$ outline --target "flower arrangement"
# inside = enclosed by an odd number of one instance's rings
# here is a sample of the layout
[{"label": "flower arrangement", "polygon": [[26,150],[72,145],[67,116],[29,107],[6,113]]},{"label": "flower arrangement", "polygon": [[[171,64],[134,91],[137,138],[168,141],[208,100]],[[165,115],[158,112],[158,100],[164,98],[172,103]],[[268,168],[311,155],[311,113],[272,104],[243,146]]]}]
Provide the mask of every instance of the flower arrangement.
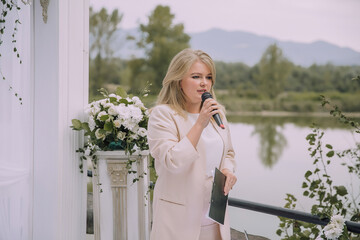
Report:
[{"label": "flower arrangement", "polygon": [[333,216],[332,216],[330,221],[323,229],[322,234],[315,240],[334,240],[349,239],[346,226],[345,225],[345,221],[342,215],[335,215]]},{"label": "flower arrangement", "polygon": [[[125,153],[130,155],[137,151],[148,150],[147,135],[148,110],[137,96],[128,96],[126,92],[121,88],[118,88],[115,94],[109,94],[106,90],[102,89],[99,91],[103,94],[104,99],[92,102],[86,107],[85,111],[88,116],[88,121],[82,122],[77,119],[73,119],[71,128],[78,131],[85,130],[85,136],[88,136],[88,141],[83,148],[76,151],[82,153],[80,165],[80,168],[82,172],[83,160],[88,159],[84,156],[88,154],[96,165],[97,158],[95,154],[97,150],[109,151],[110,150],[125,150]],[[131,159],[128,165],[131,165]]]}]

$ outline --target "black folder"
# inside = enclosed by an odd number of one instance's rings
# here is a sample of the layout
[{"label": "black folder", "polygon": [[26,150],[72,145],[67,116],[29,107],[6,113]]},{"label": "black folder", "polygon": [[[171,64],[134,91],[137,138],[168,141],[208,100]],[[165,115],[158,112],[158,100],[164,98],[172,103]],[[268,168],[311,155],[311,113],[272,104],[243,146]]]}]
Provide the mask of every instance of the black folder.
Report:
[{"label": "black folder", "polygon": [[212,189],[211,200],[210,204],[209,217],[215,221],[221,224],[224,224],[224,220],[227,203],[228,199],[228,195],[224,196],[224,189],[226,177],[219,169],[215,168],[215,173],[213,185]]}]

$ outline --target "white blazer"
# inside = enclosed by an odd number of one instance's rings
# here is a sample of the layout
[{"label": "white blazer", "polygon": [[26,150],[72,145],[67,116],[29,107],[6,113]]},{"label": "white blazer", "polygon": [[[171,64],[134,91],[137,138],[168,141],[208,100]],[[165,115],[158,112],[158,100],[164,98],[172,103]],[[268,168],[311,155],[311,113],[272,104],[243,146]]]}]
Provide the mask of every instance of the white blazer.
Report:
[{"label": "white blazer", "polygon": [[[186,120],[167,105],[157,105],[151,112],[148,124],[148,139],[150,151],[155,160],[155,167],[158,178],[155,185],[153,204],[153,222],[150,240],[198,240],[200,234],[203,210],[206,161],[204,152],[205,147],[200,140],[195,149],[186,135],[193,126],[191,122]],[[223,118],[225,129],[221,129],[217,124],[212,121],[208,124],[213,124],[215,128],[222,138],[224,145],[224,149],[220,166],[220,170],[226,168],[234,172],[235,168],[234,153],[227,121]],[[224,225],[220,225],[220,229],[222,240],[230,240],[230,227],[227,213],[226,213]]]}]

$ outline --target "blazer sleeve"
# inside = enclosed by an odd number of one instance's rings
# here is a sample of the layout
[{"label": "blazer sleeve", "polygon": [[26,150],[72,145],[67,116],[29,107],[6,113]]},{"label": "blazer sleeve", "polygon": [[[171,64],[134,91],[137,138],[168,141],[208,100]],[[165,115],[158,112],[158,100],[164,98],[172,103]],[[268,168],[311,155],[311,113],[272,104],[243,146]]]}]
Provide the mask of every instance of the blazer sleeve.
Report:
[{"label": "blazer sleeve", "polygon": [[158,105],[151,111],[148,126],[148,139],[150,154],[155,158],[155,167],[158,174],[160,175],[162,171],[169,171],[175,173],[180,173],[190,166],[195,160],[199,158],[199,154],[186,136],[180,139],[179,129],[174,119],[175,112],[169,106],[163,105]]},{"label": "blazer sleeve", "polygon": [[224,120],[225,119],[224,124],[225,122],[226,127],[228,142],[227,152],[226,152],[222,166],[222,169],[226,168],[227,169],[228,169],[234,173],[235,173],[236,168],[235,155],[235,154],[232,143],[230,129],[227,121],[225,117]]}]

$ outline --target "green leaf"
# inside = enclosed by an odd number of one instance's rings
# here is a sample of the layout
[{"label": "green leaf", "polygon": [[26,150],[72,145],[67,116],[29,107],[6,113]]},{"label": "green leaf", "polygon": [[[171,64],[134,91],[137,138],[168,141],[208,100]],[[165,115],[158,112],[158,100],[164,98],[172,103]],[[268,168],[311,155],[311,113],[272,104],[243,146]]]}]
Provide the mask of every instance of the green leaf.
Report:
[{"label": "green leaf", "polygon": [[109,117],[109,115],[104,115],[100,117],[101,122],[102,121],[106,121]]},{"label": "green leaf", "polygon": [[108,96],[109,95],[107,90],[103,88],[101,88],[97,91],[100,92],[106,99]]},{"label": "green leaf", "polygon": [[110,122],[106,122],[104,125],[104,130],[108,131],[112,131],[113,127],[113,124]]},{"label": "green leaf", "polygon": [[116,89],[116,95],[121,96],[119,97],[126,98],[127,97],[127,93],[126,92],[123,88],[119,87]]},{"label": "green leaf", "polygon": [[83,128],[82,129],[82,124],[80,120],[76,119],[72,119],[72,128],[75,130],[82,130]]},{"label": "green leaf", "polygon": [[333,157],[334,155],[334,151],[330,151],[325,155],[328,157]]},{"label": "green leaf", "polygon": [[302,183],[302,188],[304,188],[308,187],[308,184],[305,182]]},{"label": "green leaf", "polygon": [[99,129],[99,133],[102,134],[106,135],[106,130],[102,129]]},{"label": "green leaf", "polygon": [[305,178],[308,178],[311,174],[312,176],[312,172],[308,170],[305,174]]},{"label": "green leaf", "polygon": [[110,103],[113,103],[117,101],[117,98],[115,97],[110,97]]},{"label": "green leaf", "polygon": [[128,104],[129,102],[124,98],[123,98],[119,100],[119,104],[120,103]]},{"label": "green leaf", "polygon": [[347,193],[348,195],[348,193],[347,189],[343,186],[336,186],[334,187],[336,190],[337,194],[339,194],[341,196],[345,196]]},{"label": "green leaf", "polygon": [[326,144],[326,147],[329,149],[333,149],[332,145],[328,144]]},{"label": "green leaf", "polygon": [[91,132],[90,127],[89,129],[89,124],[85,122],[83,122],[82,125],[82,129],[83,129],[87,132]]},{"label": "green leaf", "polygon": [[305,230],[304,232],[303,230],[303,234],[306,235],[304,236],[308,238],[310,236],[311,232],[309,230]]}]

